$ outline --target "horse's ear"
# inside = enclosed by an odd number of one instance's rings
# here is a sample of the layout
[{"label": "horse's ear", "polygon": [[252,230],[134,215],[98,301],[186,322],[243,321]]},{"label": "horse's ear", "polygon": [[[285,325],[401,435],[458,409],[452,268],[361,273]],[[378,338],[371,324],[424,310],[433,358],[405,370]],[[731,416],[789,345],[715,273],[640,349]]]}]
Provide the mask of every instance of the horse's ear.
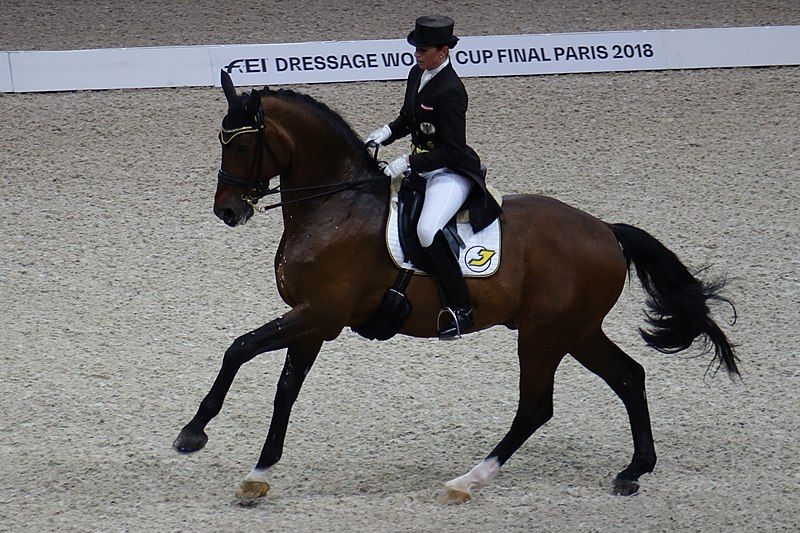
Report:
[{"label": "horse's ear", "polygon": [[221,85],[222,87],[230,108],[234,107],[238,102],[238,100],[234,84],[229,74],[225,70],[221,70]]},{"label": "horse's ear", "polygon": [[252,89],[248,100],[245,107],[250,110],[254,112],[261,107],[261,98],[259,93],[256,89]]}]

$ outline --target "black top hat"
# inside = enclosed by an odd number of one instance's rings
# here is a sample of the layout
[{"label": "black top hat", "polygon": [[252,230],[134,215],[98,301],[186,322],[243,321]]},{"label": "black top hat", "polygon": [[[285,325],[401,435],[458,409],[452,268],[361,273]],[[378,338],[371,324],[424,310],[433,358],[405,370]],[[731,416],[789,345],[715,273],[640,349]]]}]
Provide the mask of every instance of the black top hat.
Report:
[{"label": "black top hat", "polygon": [[442,15],[432,15],[430,16],[423,16],[416,19],[416,23],[415,30],[408,34],[407,40],[411,45],[416,47],[437,46],[447,46],[450,48],[454,48],[458,42],[459,38],[453,35],[454,20],[449,17]]}]

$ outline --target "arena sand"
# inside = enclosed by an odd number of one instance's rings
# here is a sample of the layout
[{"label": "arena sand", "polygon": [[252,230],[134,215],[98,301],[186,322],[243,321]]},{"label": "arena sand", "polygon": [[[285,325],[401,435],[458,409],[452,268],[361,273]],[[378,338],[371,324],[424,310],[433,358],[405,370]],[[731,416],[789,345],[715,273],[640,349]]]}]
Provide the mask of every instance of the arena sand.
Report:
[{"label": "arena sand", "polygon": [[[500,327],[471,336],[456,345],[400,337],[378,345],[348,332],[325,347],[295,406],[283,459],[273,473],[272,490],[262,503],[245,509],[235,503],[234,489],[255,461],[266,433],[283,353],[264,354],[241,370],[221,415],[209,425],[210,442],[202,453],[180,457],[169,446],[212,382],[226,347],[238,335],[286,311],[276,292],[271,264],[282,229],[278,213],[262,215],[236,231],[225,227],[211,212],[219,154],[216,131],[226,106],[220,89],[198,88],[0,95],[2,340],[0,407],[0,530],[381,530],[385,531],[798,530],[800,483],[797,436],[800,155],[800,69],[791,67],[470,79],[469,140],[490,168],[490,181],[505,193],[538,192],[551,195],[608,221],[632,223],[653,233],[694,268],[712,264],[711,273],[728,277],[740,320],[727,330],[739,351],[744,384],[704,373],[709,359],[696,348],[681,356],[664,356],[646,348],[635,329],[643,324],[643,295],[635,282],[606,321],[606,332],[645,367],[659,463],[635,497],[613,497],[609,483],[633,452],[623,405],[603,383],[567,357],[556,375],[555,416],[516,453],[492,484],[464,506],[440,507],[433,502],[441,483],[468,470],[498,442],[515,414],[517,374],[514,333]],[[26,2],[0,9],[0,50],[276,42],[403,37],[416,15],[431,11],[429,3],[229,2]],[[792,2],[490,2],[441,2],[435,10],[453,15],[460,35],[800,24],[800,3]],[[293,87],[333,107],[362,135],[393,117],[401,100],[402,81]],[[399,143],[384,152],[387,158],[400,153]],[[730,311],[721,307],[718,320],[730,319]]]}]

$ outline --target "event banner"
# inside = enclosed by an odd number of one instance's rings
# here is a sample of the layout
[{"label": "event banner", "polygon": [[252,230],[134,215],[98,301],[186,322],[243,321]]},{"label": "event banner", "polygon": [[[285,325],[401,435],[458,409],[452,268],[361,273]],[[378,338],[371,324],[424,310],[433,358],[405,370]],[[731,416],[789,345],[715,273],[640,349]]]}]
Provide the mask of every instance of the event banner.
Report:
[{"label": "event banner", "polygon": [[[415,61],[412,47],[403,39],[387,40],[310,42],[305,43],[104,49],[87,50],[0,52],[0,91],[14,92],[219,85],[219,70],[228,71],[238,86],[270,85],[404,79]],[[488,36],[465,36],[451,52],[451,59],[457,71],[463,77],[534,75],[541,74],[784,65],[800,65],[800,26],[726,28]]]},{"label": "event banner", "polygon": [[[463,37],[451,52],[451,61],[461,76],[501,76],[557,73],[663,69],[667,65],[660,31],[640,32]],[[415,64],[414,49],[404,40],[382,40],[243,47],[221,47],[210,51],[213,70],[229,72],[237,85],[312,83],[320,81],[347,81],[385,79],[405,79],[411,66]]]}]

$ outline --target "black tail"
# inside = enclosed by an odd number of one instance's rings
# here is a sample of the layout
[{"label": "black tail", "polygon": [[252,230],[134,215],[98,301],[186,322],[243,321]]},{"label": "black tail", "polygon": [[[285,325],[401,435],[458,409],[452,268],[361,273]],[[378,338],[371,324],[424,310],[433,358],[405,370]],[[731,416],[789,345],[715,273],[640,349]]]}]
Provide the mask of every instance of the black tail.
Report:
[{"label": "black tail", "polygon": [[652,331],[638,330],[648,345],[664,353],[675,353],[690,347],[697,337],[703,336],[707,353],[713,344],[718,367],[724,365],[731,377],[738,376],[737,359],[733,347],[724,333],[710,315],[708,300],[727,302],[733,308],[735,321],[736,312],[732,302],[719,294],[725,284],[724,280],[702,281],[696,278],[680,261],[677,256],[651,235],[641,229],[625,224],[609,224],[621,246],[629,268],[632,263],[648,297],[646,304],[650,308],[646,320]]}]

